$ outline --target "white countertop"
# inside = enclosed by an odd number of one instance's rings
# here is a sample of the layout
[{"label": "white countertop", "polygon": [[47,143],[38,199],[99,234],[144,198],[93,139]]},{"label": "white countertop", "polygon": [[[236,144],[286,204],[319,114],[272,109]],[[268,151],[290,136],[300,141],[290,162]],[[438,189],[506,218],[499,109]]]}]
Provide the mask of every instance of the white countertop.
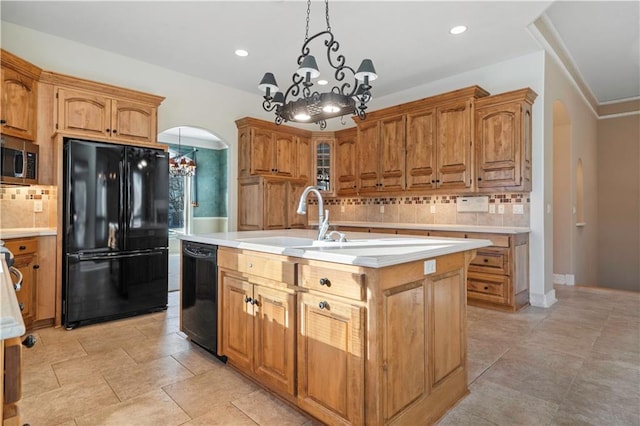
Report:
[{"label": "white countertop", "polygon": [[[335,221],[331,220],[330,225],[347,226],[369,228],[385,228],[408,229],[416,229],[440,231],[474,232],[483,233],[506,234],[512,234],[529,233],[531,228],[523,227],[511,227],[493,226],[471,225],[445,224],[428,224],[406,223],[367,222],[349,221]],[[309,221],[309,226],[317,226],[317,221]]]},{"label": "white countertop", "polygon": [[320,242],[321,246],[313,246],[318,231],[312,230],[276,230],[272,231],[249,231],[203,234],[193,234],[181,235],[179,239],[208,244],[323,261],[377,268],[437,257],[448,254],[490,246],[492,241],[482,239],[466,239],[433,237],[393,236],[387,234],[347,232],[347,243],[331,242]]},{"label": "white countertop", "polygon": [[26,237],[45,236],[54,236],[58,234],[56,228],[2,228],[0,231],[0,239],[22,238]]},{"label": "white countertop", "polygon": [[5,263],[4,257],[0,259],[0,340],[3,340],[23,335],[25,332],[25,327],[19,307],[16,295],[6,262]]}]

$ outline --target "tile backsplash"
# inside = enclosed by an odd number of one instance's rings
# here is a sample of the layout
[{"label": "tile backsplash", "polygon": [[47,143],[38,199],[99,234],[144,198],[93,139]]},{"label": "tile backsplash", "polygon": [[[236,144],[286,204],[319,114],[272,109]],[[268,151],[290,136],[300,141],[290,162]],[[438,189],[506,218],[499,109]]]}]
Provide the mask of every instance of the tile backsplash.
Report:
[{"label": "tile backsplash", "polygon": [[[55,227],[57,218],[57,188],[53,186],[8,186],[0,188],[0,228],[28,228]],[[42,203],[42,212],[34,212],[37,201]]]},{"label": "tile backsplash", "polygon": [[[451,224],[516,227],[529,227],[530,203],[529,193],[497,193],[495,194],[480,194],[489,197],[489,206],[495,205],[495,213],[457,212],[456,204],[458,196],[454,195],[446,195],[367,197],[337,197],[325,198],[325,209],[329,210],[330,221],[349,221],[383,223],[434,224]],[[314,197],[310,197],[309,217],[311,221],[317,220],[317,203]],[[513,205],[523,205],[523,214],[513,214]],[[504,208],[504,214],[499,213],[501,204]]]}]

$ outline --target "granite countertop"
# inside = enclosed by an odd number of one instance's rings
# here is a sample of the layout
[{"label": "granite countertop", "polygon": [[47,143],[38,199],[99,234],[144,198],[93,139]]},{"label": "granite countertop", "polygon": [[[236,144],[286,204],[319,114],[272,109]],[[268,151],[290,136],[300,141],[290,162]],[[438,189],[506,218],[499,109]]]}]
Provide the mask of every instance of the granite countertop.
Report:
[{"label": "granite countertop", "polygon": [[25,332],[25,327],[14,289],[9,271],[3,256],[0,260],[0,340],[3,340],[23,335]]},{"label": "granite countertop", "polygon": [[[330,225],[373,228],[419,229],[425,230],[444,231],[470,232],[503,234],[512,234],[529,233],[531,228],[523,227],[510,227],[494,226],[472,225],[446,224],[427,224],[405,223],[362,222],[352,221],[330,221]],[[309,221],[309,226],[317,226],[317,221]]]},{"label": "granite countertop", "polygon": [[56,228],[0,228],[0,239],[22,238],[26,237],[45,236],[54,236],[58,234]]},{"label": "granite countertop", "polygon": [[188,234],[179,236],[181,240],[262,252],[315,260],[377,268],[427,259],[454,253],[471,250],[492,245],[491,241],[483,239],[471,239],[431,237],[393,236],[386,234],[350,232],[346,233],[348,241],[344,243],[336,241],[315,241],[318,231],[310,230],[276,230],[272,231],[252,231],[200,234]]}]

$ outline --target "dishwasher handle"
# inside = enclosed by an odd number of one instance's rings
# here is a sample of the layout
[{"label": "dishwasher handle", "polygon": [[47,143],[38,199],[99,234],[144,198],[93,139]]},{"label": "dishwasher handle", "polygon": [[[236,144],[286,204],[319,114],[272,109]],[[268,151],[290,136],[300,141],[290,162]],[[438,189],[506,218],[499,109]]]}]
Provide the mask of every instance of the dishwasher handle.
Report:
[{"label": "dishwasher handle", "polygon": [[216,250],[202,249],[198,247],[192,247],[185,245],[183,248],[183,252],[192,257],[199,258],[214,258],[216,255]]}]

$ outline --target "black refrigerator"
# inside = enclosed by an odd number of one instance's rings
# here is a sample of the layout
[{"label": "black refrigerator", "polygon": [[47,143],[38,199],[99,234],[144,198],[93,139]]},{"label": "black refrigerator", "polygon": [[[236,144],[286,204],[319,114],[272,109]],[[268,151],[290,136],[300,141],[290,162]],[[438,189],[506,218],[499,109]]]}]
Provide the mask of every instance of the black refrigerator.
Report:
[{"label": "black refrigerator", "polygon": [[63,325],[69,329],[81,325],[136,315],[166,308],[168,292],[168,153],[157,149],[71,139],[64,139],[64,210],[62,315]]}]

